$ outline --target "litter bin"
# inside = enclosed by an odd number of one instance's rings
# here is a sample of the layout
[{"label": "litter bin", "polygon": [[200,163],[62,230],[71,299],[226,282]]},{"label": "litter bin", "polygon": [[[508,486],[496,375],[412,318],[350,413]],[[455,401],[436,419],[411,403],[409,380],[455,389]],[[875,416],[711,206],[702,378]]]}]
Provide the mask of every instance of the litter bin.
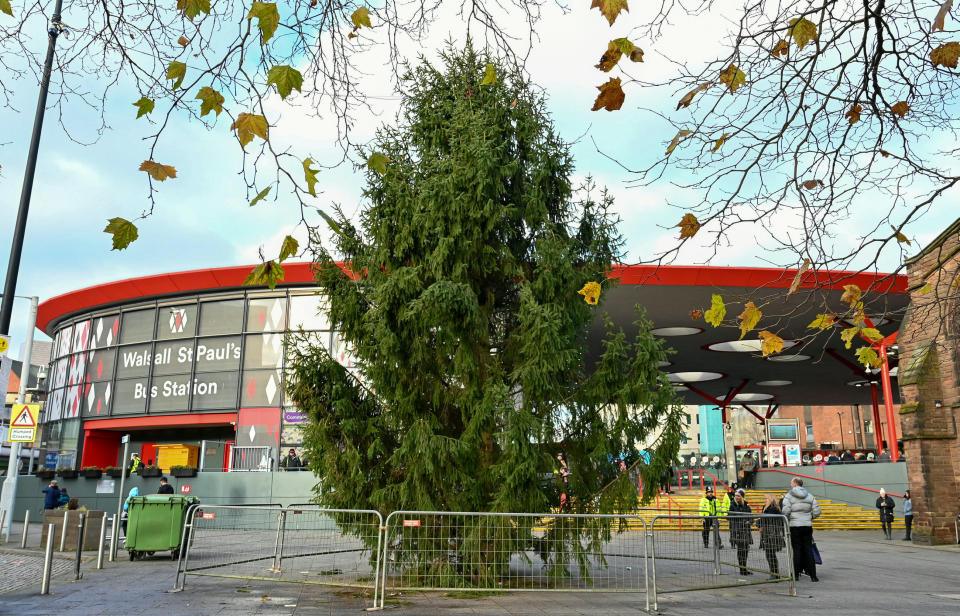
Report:
[{"label": "litter bin", "polygon": [[130,498],[129,505],[126,538],[126,547],[131,561],[159,551],[170,551],[173,561],[178,558],[186,512],[189,506],[200,502],[198,498],[178,495],[147,495]]}]

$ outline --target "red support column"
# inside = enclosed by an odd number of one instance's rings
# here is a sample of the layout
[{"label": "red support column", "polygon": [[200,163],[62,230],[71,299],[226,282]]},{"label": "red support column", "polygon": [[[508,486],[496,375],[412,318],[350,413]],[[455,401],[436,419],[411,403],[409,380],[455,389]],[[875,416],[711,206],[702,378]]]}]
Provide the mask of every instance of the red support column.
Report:
[{"label": "red support column", "polygon": [[889,365],[887,353],[887,346],[880,343],[879,348],[882,363],[881,368],[881,381],[883,388],[883,394],[888,426],[888,449],[891,454],[891,461],[897,462],[900,456],[897,442],[896,419],[893,407],[892,390],[890,378]]},{"label": "red support column", "polygon": [[876,444],[878,454],[880,453],[882,448],[883,436],[879,410],[877,384],[871,381],[870,386],[872,397],[872,411]]}]

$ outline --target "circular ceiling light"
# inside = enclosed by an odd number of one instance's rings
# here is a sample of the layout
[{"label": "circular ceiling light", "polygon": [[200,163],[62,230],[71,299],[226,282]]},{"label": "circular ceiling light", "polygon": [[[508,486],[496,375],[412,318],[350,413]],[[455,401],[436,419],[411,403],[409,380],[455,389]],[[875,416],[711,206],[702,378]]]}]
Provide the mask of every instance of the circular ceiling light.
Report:
[{"label": "circular ceiling light", "polygon": [[663,368],[672,365],[672,362],[668,361],[658,361],[657,366],[659,368]]},{"label": "circular ceiling light", "polygon": [[664,337],[671,337],[695,335],[702,332],[704,329],[693,327],[663,327],[659,328],[656,328],[650,331],[654,335]]},{"label": "circular ceiling light", "polygon": [[774,398],[773,394],[761,393],[740,393],[735,395],[733,399],[734,402],[757,402],[770,400]]},{"label": "circular ceiling light", "polygon": [[889,370],[889,375],[892,377],[896,377],[898,374],[898,370],[899,366],[895,366]]},{"label": "circular ceiling light", "polygon": [[767,380],[765,381],[761,381],[756,383],[756,385],[766,387],[777,387],[791,385],[793,381],[787,380]]},{"label": "circular ceiling light", "polygon": [[[708,350],[719,352],[729,352],[750,353],[761,352],[762,340],[756,339],[738,340],[714,343],[707,346]],[[797,341],[789,340],[783,340],[783,348],[787,349],[797,345]]]},{"label": "circular ceiling light", "polygon": [[675,392],[688,391],[688,388],[682,384],[672,383],[672,387]]},{"label": "circular ceiling light", "polygon": [[847,381],[847,385],[855,387],[864,387],[870,385],[870,381],[863,379],[856,379],[858,380]]},{"label": "circular ceiling light", "polygon": [[768,357],[768,360],[776,362],[797,362],[809,360],[811,358],[809,355],[797,354],[791,355],[779,355]]},{"label": "circular ceiling light", "polygon": [[675,372],[667,375],[671,383],[691,383],[716,380],[721,379],[725,376],[721,373],[713,372]]}]

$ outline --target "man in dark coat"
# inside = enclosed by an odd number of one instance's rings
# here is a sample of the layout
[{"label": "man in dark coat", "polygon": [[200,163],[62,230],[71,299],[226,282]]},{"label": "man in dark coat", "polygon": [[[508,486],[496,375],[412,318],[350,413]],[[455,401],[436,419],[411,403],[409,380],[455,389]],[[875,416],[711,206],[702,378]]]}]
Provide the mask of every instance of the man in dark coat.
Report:
[{"label": "man in dark coat", "polygon": [[59,505],[59,501],[61,493],[56,480],[52,480],[47,487],[42,490],[44,494],[44,509],[56,509]]},{"label": "man in dark coat", "polygon": [[753,575],[747,566],[749,547],[753,542],[751,527],[753,519],[751,506],[746,502],[744,490],[737,490],[727,513],[730,531],[730,542],[736,549],[740,575]]}]

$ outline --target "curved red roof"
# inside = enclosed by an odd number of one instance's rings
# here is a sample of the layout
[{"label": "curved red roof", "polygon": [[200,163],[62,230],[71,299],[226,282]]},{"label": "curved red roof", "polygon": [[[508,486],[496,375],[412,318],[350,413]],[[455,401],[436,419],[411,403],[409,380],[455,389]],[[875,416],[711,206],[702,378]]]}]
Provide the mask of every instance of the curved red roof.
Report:
[{"label": "curved red roof", "polygon": [[[37,327],[50,335],[48,328],[75,313],[115,304],[161,296],[241,287],[253,265],[183,271],[126,279],[93,286],[58,295],[40,304],[37,319]],[[630,265],[615,268],[611,276],[628,285],[648,285],[771,288],[789,288],[798,270],[790,269],[658,265]],[[817,287],[831,289],[839,289],[848,284],[855,284],[864,289],[871,288],[878,292],[906,293],[907,277],[903,275],[878,274],[838,271],[822,271],[805,274],[803,288]],[[284,263],[284,285],[311,283],[314,279],[310,263]]]}]

